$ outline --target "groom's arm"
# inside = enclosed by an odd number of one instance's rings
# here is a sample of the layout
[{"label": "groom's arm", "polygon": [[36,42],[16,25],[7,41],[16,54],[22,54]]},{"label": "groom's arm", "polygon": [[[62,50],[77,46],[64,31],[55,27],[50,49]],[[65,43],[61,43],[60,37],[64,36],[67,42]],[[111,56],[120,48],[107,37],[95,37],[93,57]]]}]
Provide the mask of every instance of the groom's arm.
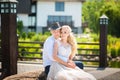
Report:
[{"label": "groom's arm", "polygon": [[44,43],[44,47],[43,51],[44,49],[44,54],[46,54],[50,60],[54,61],[52,54],[53,54],[53,43],[54,45],[53,41],[49,40],[48,40]]}]

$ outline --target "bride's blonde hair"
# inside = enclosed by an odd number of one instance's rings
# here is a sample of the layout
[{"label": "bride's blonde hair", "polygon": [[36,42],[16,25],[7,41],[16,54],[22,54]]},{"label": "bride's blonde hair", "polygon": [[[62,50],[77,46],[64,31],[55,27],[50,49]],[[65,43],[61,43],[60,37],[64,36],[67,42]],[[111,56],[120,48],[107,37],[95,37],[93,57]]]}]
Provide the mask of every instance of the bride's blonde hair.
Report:
[{"label": "bride's blonde hair", "polygon": [[77,52],[77,43],[74,35],[73,35],[71,27],[67,25],[62,26],[63,28],[66,27],[68,30],[70,34],[69,35],[67,39],[67,42],[71,45],[72,51],[71,56],[75,56],[75,55]]}]

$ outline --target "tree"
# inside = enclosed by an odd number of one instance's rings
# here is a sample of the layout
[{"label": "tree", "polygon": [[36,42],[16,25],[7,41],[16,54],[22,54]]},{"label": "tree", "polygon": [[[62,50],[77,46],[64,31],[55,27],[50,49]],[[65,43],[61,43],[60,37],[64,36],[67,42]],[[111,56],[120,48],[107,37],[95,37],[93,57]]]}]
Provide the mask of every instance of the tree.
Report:
[{"label": "tree", "polygon": [[103,12],[108,16],[109,20],[108,30],[108,34],[110,34],[117,37],[120,37],[120,27],[119,22],[120,24],[120,1],[109,0],[111,1],[107,2],[106,3],[106,4],[101,11],[101,14]]},{"label": "tree", "polygon": [[82,20],[84,22],[88,22],[88,26],[93,32],[98,33],[99,27],[98,28],[99,24],[99,20],[101,7],[104,5],[104,0],[88,0],[83,4],[83,8],[82,11],[83,9]]},{"label": "tree", "polygon": [[88,22],[88,26],[91,30],[92,29],[93,32],[98,33],[99,29],[99,17],[103,15],[104,13],[107,17],[108,15],[109,20],[108,31],[108,33],[115,36],[120,37],[120,24],[119,26],[120,18],[120,1],[118,0],[88,0],[83,4],[83,8],[82,11],[83,9],[82,20],[84,22]]},{"label": "tree", "polygon": [[22,21],[18,21],[17,24],[17,34],[21,35],[23,30],[23,22]]}]

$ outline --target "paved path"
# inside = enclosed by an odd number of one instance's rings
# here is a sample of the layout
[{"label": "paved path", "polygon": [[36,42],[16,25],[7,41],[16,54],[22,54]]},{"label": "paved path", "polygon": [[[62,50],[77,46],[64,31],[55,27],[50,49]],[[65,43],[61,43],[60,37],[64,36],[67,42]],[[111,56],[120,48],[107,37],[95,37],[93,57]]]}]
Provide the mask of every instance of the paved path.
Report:
[{"label": "paved path", "polygon": [[[97,80],[120,80],[120,77],[119,77],[120,75],[118,76],[118,75],[115,76],[114,74],[118,73],[119,72],[120,73],[120,69],[119,68],[96,68],[94,69],[94,68],[91,69],[91,68],[86,68],[85,70],[88,72],[94,75],[97,78]],[[112,79],[112,78],[110,78],[110,75],[111,77],[116,77],[117,79]],[[109,79],[105,79],[105,78],[109,78]],[[118,79],[119,78],[119,79]]]},{"label": "paved path", "polygon": [[18,70],[18,74],[21,73],[33,71],[40,70],[44,70],[43,65],[40,63],[41,64],[37,63],[38,64],[34,63],[20,63],[22,62],[18,63],[18,67],[17,72]]},{"label": "paved path", "polygon": [[[102,68],[96,68],[86,67],[83,69],[87,72],[92,74],[98,79],[108,76],[115,73],[120,72],[120,68],[104,68],[106,69]],[[28,71],[41,70],[39,69],[44,70],[42,64],[28,64],[22,63],[18,63],[18,73],[28,72]]]},{"label": "paved path", "polygon": [[[120,68],[104,68],[106,69],[101,68],[97,68],[85,67],[84,70],[89,73],[90,73],[98,79],[96,80],[120,80],[120,76],[119,78],[120,74]],[[42,71],[44,70],[43,65],[38,63],[36,64],[32,63],[28,64],[30,63],[20,63],[22,62],[18,63],[18,74],[21,74],[29,72]],[[20,80],[22,80],[21,78]]]}]

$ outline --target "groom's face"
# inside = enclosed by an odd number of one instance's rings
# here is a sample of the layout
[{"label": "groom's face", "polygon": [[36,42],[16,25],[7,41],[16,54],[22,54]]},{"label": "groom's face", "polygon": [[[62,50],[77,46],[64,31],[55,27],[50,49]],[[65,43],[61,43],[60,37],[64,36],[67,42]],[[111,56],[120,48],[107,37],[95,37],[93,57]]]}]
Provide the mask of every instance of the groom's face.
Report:
[{"label": "groom's face", "polygon": [[51,30],[52,35],[56,38],[56,39],[60,37],[60,29],[56,30]]}]

